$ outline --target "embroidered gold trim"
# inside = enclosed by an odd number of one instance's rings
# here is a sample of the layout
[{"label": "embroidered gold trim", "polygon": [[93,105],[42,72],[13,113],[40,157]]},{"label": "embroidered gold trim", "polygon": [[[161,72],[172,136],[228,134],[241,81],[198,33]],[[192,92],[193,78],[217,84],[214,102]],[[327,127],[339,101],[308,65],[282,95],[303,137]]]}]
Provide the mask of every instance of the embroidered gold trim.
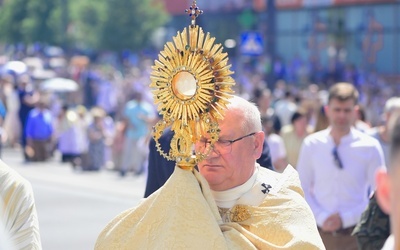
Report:
[{"label": "embroidered gold trim", "polygon": [[250,211],[246,205],[235,205],[231,210],[230,214],[230,218],[232,222],[241,222],[251,218],[252,215]]}]

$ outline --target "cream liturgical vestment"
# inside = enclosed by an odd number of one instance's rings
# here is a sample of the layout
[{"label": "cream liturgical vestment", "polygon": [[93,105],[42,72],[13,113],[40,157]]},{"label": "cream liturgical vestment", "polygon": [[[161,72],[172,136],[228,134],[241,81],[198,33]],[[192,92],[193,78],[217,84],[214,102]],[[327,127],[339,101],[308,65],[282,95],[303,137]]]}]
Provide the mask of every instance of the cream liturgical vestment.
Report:
[{"label": "cream liturgical vestment", "polygon": [[[13,170],[7,166],[0,159],[0,226],[4,226],[3,231],[10,239],[8,243],[12,245],[17,249],[22,249],[37,250],[42,249],[39,230],[39,226],[36,209],[34,202],[33,192],[30,183]],[[0,242],[0,250],[2,246],[2,242]]]},{"label": "cream liturgical vestment", "polygon": [[281,174],[258,167],[258,173],[252,188],[238,199],[235,206],[221,214],[214,200],[207,182],[197,171],[192,172],[175,167],[174,173],[163,187],[141,202],[136,208],[125,211],[112,220],[101,233],[96,243],[95,249],[99,250],[122,249],[244,249],[325,249],[316,227],[316,223],[309,207],[304,199],[297,173],[291,166]]}]

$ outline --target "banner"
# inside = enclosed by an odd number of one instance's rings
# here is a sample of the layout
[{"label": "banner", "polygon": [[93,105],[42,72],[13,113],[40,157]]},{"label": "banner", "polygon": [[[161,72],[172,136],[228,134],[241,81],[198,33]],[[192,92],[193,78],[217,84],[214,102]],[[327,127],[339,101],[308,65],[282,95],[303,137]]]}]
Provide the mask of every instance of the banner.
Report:
[{"label": "banner", "polygon": [[290,8],[301,8],[303,5],[303,1],[301,0],[275,0],[277,8],[283,8],[281,9]]},{"label": "banner", "polygon": [[[294,8],[311,7],[332,6],[343,5],[347,5],[368,4],[374,4],[393,3],[397,1],[395,0],[275,0],[276,5],[278,9],[287,9]],[[267,1],[269,0],[265,0],[263,1]]]},{"label": "banner", "polygon": [[334,0],[334,5],[347,5],[364,4],[374,4],[393,3],[397,1],[395,0]]},{"label": "banner", "polygon": [[[253,9],[254,11],[259,12],[266,11],[269,0],[254,0],[250,1],[240,0],[202,0],[197,2],[199,7],[202,9],[213,13],[218,12],[230,12],[244,9],[249,7]],[[307,7],[339,6],[346,5],[369,4],[375,4],[394,3],[398,0],[274,0],[276,5],[277,9],[295,9]],[[193,1],[187,0],[163,0],[167,12],[173,15],[184,15],[184,9],[189,7]]]},{"label": "banner", "polygon": [[185,9],[188,9],[191,4],[192,3],[187,0],[163,0],[165,8],[165,9],[169,14],[176,15],[184,15],[185,13]]}]

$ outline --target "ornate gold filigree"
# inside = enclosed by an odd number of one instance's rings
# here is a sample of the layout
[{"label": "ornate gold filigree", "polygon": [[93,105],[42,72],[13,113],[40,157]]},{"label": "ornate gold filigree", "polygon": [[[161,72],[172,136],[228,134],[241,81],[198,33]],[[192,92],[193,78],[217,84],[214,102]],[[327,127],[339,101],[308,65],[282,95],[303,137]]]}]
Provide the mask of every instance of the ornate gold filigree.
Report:
[{"label": "ornate gold filigree", "polygon": [[231,209],[230,216],[230,220],[233,222],[241,222],[250,218],[252,214],[251,213],[247,205],[236,205]]},{"label": "ornate gold filigree", "polygon": [[[233,92],[231,88],[235,83],[231,76],[233,73],[230,69],[231,65],[228,65],[228,53],[223,53],[221,44],[214,44],[215,39],[207,32],[206,36],[200,27],[192,24],[174,37],[172,42],[167,42],[152,67],[151,80],[150,86],[153,90],[154,100],[163,119],[155,125],[153,135],[160,153],[167,159],[177,161],[178,165],[184,168],[191,168],[206,156],[206,154],[194,154],[193,145],[203,134],[209,134],[211,144],[218,140],[219,131],[217,121],[222,118],[230,97]],[[171,143],[171,148],[169,152],[163,152],[159,144],[158,140],[164,131],[169,125],[175,133]]]}]

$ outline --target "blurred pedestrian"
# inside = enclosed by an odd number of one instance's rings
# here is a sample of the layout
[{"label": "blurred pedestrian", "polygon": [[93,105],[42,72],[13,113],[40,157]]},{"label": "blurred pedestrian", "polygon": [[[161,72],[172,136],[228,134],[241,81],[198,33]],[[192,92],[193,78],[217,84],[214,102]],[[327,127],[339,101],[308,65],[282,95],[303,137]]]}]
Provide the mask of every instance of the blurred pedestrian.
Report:
[{"label": "blurred pedestrian", "polygon": [[40,101],[36,104],[36,108],[30,111],[27,121],[25,133],[27,138],[27,144],[26,151],[30,161],[46,161],[51,155],[53,143],[52,144],[53,134],[53,118],[51,112],[47,109],[45,101]]},{"label": "blurred pedestrian", "polygon": [[74,152],[76,147],[74,138],[73,133],[73,122],[71,119],[71,115],[67,113],[69,110],[67,105],[63,105],[60,112],[55,120],[54,126],[55,130],[55,138],[57,147],[61,154],[61,162],[71,162],[76,155]]},{"label": "blurred pedestrian", "polygon": [[317,115],[317,118],[314,130],[313,131],[313,132],[317,132],[326,129],[329,125],[329,121],[326,115],[325,111],[325,107],[323,106],[321,106]]},{"label": "blurred pedestrian", "polygon": [[[148,170],[146,186],[144,197],[146,198],[159,189],[167,181],[174,171],[176,163],[175,161],[170,161],[165,158],[159,153],[157,149],[155,140],[152,137],[149,143],[149,151]],[[159,141],[161,149],[165,152],[169,152],[170,148],[170,145],[174,132],[169,129],[167,129],[163,134],[158,141]]]},{"label": "blurred pedestrian", "polygon": [[287,156],[285,146],[282,139],[278,134],[274,133],[273,132],[273,121],[272,117],[266,116],[261,116],[261,120],[263,129],[269,149],[269,150],[271,157],[271,161],[274,169],[278,172],[283,172],[287,165]]},{"label": "blurred pedestrian", "polygon": [[384,169],[379,170],[377,174],[377,196],[379,204],[383,211],[390,214],[391,228],[392,234],[385,243],[383,250],[395,250],[400,249],[400,176],[400,121],[398,116],[392,120],[394,120],[393,133],[392,131],[390,154],[390,162],[387,173]]},{"label": "blurred pedestrian", "polygon": [[118,170],[119,171],[121,167],[123,154],[124,146],[125,135],[127,127],[127,122],[123,120],[121,121],[117,121],[115,127],[115,135],[113,139],[112,146],[112,157],[114,165],[114,170]]},{"label": "blurred pedestrian", "polygon": [[114,139],[116,131],[115,124],[113,118],[105,112],[106,116],[103,118],[104,136],[105,134],[104,146],[105,144],[104,151],[104,163],[107,168],[111,169],[113,168],[112,149]]},{"label": "blurred pedestrian", "polygon": [[279,134],[282,126],[279,118],[276,114],[275,110],[271,107],[272,96],[270,90],[266,88],[258,88],[253,91],[253,100],[252,100],[257,106],[259,110],[262,117],[267,116],[271,118],[273,123],[273,132],[277,134]]},{"label": "blurred pedestrian", "polygon": [[83,166],[83,170],[93,171],[97,171],[104,166],[105,160],[105,143],[106,133],[103,120],[105,116],[105,112],[99,107],[95,107],[91,109],[91,114],[93,118],[93,122],[89,126],[87,130],[89,142],[88,153],[88,160],[87,165]]},{"label": "blurred pedestrian", "polygon": [[[389,216],[379,206],[376,199],[376,193],[371,198],[367,208],[363,213],[359,222],[353,233],[356,235],[359,246],[359,249],[368,250],[381,249],[390,234],[390,227]],[[389,154],[390,148],[390,130],[391,122],[400,112],[400,97],[392,97],[386,101],[383,114],[385,123],[366,132],[368,134],[378,140],[383,150],[385,161],[388,167],[391,165]]]},{"label": "blurred pedestrian", "polygon": [[88,127],[89,125],[87,112],[86,108],[82,105],[78,105],[75,109],[75,111],[77,115],[77,119],[75,123],[76,127],[75,133],[77,141],[78,148],[79,154],[79,156],[73,164],[73,166],[86,166],[88,161],[88,148],[89,144],[88,133]]},{"label": "blurred pedestrian", "polygon": [[21,146],[23,150],[24,156],[25,161],[28,161],[28,157],[27,152],[25,148],[27,145],[26,127],[29,114],[32,109],[34,109],[35,105],[39,100],[39,95],[34,89],[29,75],[21,75],[17,82],[18,86],[19,105],[19,109],[18,114],[21,126]]},{"label": "blurred pedestrian", "polygon": [[297,164],[299,153],[302,143],[305,137],[312,133],[312,128],[308,125],[308,121],[306,112],[302,109],[297,109],[293,114],[291,118],[291,124],[283,127],[281,131],[281,137],[283,141],[286,151],[288,163],[295,168]]},{"label": "blurred pedestrian", "polygon": [[75,110],[69,109],[68,106],[64,105],[58,119],[56,127],[57,133],[57,141],[58,149],[61,154],[61,161],[71,163],[74,168],[78,166],[82,166],[82,156],[87,150],[87,143],[86,132],[87,126],[82,127],[82,126],[78,112]]},{"label": "blurred pedestrian", "polygon": [[6,114],[7,113],[6,108],[3,102],[0,97],[0,159],[2,155],[2,150],[3,146],[7,139],[7,134],[5,133],[4,126],[4,121]]},{"label": "blurred pedestrian", "polygon": [[378,126],[366,131],[367,134],[377,139],[380,143],[382,147],[386,163],[387,163],[388,166],[390,162],[389,160],[390,138],[389,130],[390,132],[390,122],[389,122],[394,116],[400,112],[400,97],[392,97],[386,101],[384,108],[383,118],[384,122],[385,123],[379,126]]},{"label": "blurred pedestrian", "polygon": [[363,132],[367,132],[370,128],[371,130],[371,126],[367,121],[365,109],[364,107],[360,105],[358,110],[357,113],[356,117],[357,117],[355,122],[354,125],[355,128]]},{"label": "blurred pedestrian", "polygon": [[282,126],[288,125],[291,124],[291,118],[294,113],[297,109],[298,107],[294,100],[294,95],[290,90],[286,90],[285,93],[284,98],[277,101],[274,106],[276,114],[279,118],[281,122]]},{"label": "blurred pedestrian", "polygon": [[125,176],[128,171],[133,170],[135,175],[140,175],[144,170],[144,166],[147,153],[148,144],[146,142],[149,136],[149,128],[154,121],[155,117],[155,112],[151,104],[143,100],[142,93],[137,92],[133,94],[133,98],[125,105],[124,116],[127,126],[124,143],[122,163],[120,171],[120,176]]},{"label": "blurred pedestrian", "polygon": [[306,199],[314,214],[320,233],[327,250],[358,249],[356,238],[351,234],[361,215],[368,203],[368,191],[373,190],[375,186],[374,178],[376,170],[385,165],[382,149],[377,140],[355,129],[352,125],[356,116],[358,97],[358,92],[353,85],[346,83],[339,83],[332,86],[329,91],[328,103],[326,107],[326,113],[330,122],[330,127],[326,129],[308,136],[304,139],[299,156],[297,167]]},{"label": "blurred pedestrian", "polygon": [[19,96],[17,90],[18,89],[12,80],[14,79],[11,75],[3,76],[3,84],[4,84],[3,88],[5,99],[5,105],[7,109],[6,116],[4,122],[4,129],[7,136],[7,143],[12,147],[16,146],[17,141],[20,137],[21,133],[21,127],[18,116],[20,106],[19,101]]}]

